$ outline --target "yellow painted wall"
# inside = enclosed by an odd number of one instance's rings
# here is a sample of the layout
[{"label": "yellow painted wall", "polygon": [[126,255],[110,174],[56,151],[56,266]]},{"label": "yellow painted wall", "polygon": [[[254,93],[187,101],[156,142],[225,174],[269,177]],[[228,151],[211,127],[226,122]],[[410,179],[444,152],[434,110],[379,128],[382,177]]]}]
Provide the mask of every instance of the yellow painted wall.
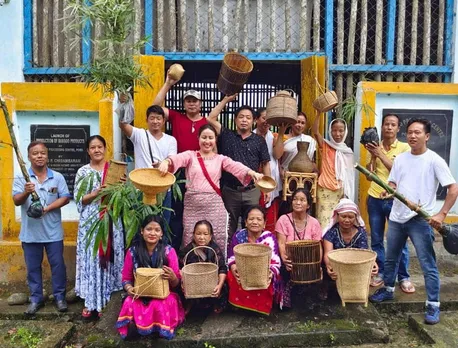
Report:
[{"label": "yellow painted wall", "polygon": [[[362,108],[360,135],[365,128],[375,125],[375,115],[370,110],[376,110],[376,101],[378,93],[407,94],[434,95],[453,95],[458,97],[458,84],[432,83],[409,83],[387,82],[361,82],[362,93],[362,104],[367,104],[368,108]],[[363,174],[359,173],[359,205],[364,220],[368,225],[367,202],[367,193],[370,183]],[[360,144],[360,156],[355,160],[365,167],[368,153],[364,146]],[[458,216],[448,216],[445,221],[449,223],[453,223],[458,222]]]},{"label": "yellow painted wall", "polygon": [[[99,120],[100,134],[106,139],[108,151],[107,158],[112,157],[113,147],[113,111],[111,99],[104,99],[101,92],[86,88],[83,83],[3,83],[1,87],[11,116],[16,111],[86,111],[99,113]],[[19,233],[20,225],[15,219],[14,205],[11,196],[14,173],[13,164],[15,157],[11,145],[0,148],[0,191],[0,202],[3,233],[3,240],[17,240]],[[63,223],[65,241],[76,241],[78,221],[67,221]],[[10,144],[11,140],[4,118],[0,116],[0,140]]]}]

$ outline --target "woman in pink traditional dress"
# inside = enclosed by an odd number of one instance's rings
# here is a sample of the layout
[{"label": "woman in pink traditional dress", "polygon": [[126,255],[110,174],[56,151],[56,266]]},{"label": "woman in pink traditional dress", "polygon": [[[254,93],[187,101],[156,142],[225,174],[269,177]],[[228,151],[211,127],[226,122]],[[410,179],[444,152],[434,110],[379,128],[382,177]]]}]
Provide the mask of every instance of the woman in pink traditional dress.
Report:
[{"label": "woman in pink traditional dress", "polygon": [[226,156],[215,153],[217,133],[214,127],[210,125],[203,125],[199,131],[199,151],[187,151],[169,157],[160,163],[159,169],[164,176],[168,171],[175,172],[180,168],[184,166],[187,180],[184,201],[183,223],[184,229],[182,247],[188,245],[192,240],[195,221],[208,220],[214,228],[214,240],[225,254],[227,249],[227,239],[228,215],[221,197],[220,180],[223,170],[232,174],[246,186],[252,179],[256,182],[264,176],[252,170],[246,166]]},{"label": "woman in pink traditional dress", "polygon": [[[280,274],[281,261],[277,241],[273,233],[264,230],[266,219],[266,214],[263,208],[259,206],[253,206],[248,210],[246,218],[246,229],[243,229],[234,234],[228,254],[228,264],[230,271],[227,276],[227,280],[229,288],[229,303],[236,307],[257,312],[262,314],[269,315],[274,301],[282,306],[282,284]],[[234,254],[234,247],[239,244],[248,243],[263,244],[269,246],[272,250],[270,265],[270,284],[268,288],[263,290],[245,290],[242,288]]]},{"label": "woman in pink traditional dress", "polygon": [[[185,315],[179,296],[176,292],[180,283],[180,273],[177,255],[174,249],[163,241],[162,219],[157,216],[149,216],[143,221],[140,233],[127,252],[122,273],[122,281],[124,289],[129,295],[124,301],[117,321],[116,326],[123,339],[132,337],[137,333],[145,336],[155,332],[161,337],[171,340],[175,334],[175,329],[184,321]],[[169,295],[164,299],[136,298],[134,286],[134,273],[138,267],[162,268],[164,272],[163,278],[168,280],[171,291]]]}]

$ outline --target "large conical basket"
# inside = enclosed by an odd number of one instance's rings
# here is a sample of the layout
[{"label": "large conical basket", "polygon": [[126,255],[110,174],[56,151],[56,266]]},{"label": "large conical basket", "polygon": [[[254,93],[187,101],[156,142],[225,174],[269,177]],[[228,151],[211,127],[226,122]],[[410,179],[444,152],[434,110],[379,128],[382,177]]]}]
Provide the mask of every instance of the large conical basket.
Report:
[{"label": "large conical basket", "polygon": [[243,87],[243,86],[247,81],[253,69],[253,63],[249,59],[244,56],[236,52],[232,52],[225,54],[217,83],[217,87],[223,94],[228,95],[232,95],[238,93]]},{"label": "large conical basket", "polygon": [[364,249],[346,248],[330,251],[328,256],[332,269],[337,275],[337,289],[343,305],[347,302],[363,303],[367,308],[371,273],[376,257],[376,253],[372,251]]},{"label": "large conical basket", "polygon": [[154,205],[157,204],[157,199],[156,194],[167,191],[175,182],[175,176],[169,172],[165,176],[161,176],[161,172],[157,169],[151,168],[139,168],[141,169],[136,169],[129,173],[129,177],[135,187],[143,192],[143,203],[150,205]]},{"label": "large conical basket", "polygon": [[[185,256],[183,261],[184,265],[181,271],[182,275],[183,286],[184,294],[187,299],[194,298],[202,298],[211,297],[213,291],[218,284],[218,258],[214,249],[207,246],[197,246],[188,252]],[[189,254],[200,248],[206,248],[211,250],[214,254],[217,263],[205,262],[199,262],[187,264],[187,259]]]},{"label": "large conical basket", "polygon": [[272,250],[269,246],[261,244],[245,243],[234,246],[234,250],[235,260],[237,268],[241,281],[241,285],[244,290],[258,290],[267,289],[270,284],[269,280],[270,264],[272,254]]}]

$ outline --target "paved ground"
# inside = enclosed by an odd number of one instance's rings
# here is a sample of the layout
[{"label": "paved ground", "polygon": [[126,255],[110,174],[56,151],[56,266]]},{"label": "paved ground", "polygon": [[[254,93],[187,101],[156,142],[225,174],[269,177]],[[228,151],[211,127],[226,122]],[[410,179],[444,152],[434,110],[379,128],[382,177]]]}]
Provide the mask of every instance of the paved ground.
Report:
[{"label": "paved ground", "polygon": [[199,347],[203,348],[222,347],[280,347],[333,346],[369,348],[388,347],[458,347],[458,268],[452,263],[446,263],[440,266],[442,287],[441,292],[442,313],[440,324],[433,326],[423,324],[423,305],[426,297],[422,277],[417,262],[411,265],[412,279],[418,291],[411,295],[404,294],[397,288],[395,296],[395,300],[374,306],[370,305],[366,308],[358,304],[349,304],[343,309],[335,292],[326,303],[320,301],[313,295],[313,289],[306,290],[297,294],[295,298],[295,309],[287,312],[276,310],[268,317],[241,311],[230,311],[217,315],[211,313],[191,315],[177,332],[177,337],[170,341],[154,338],[141,339],[133,342],[122,342],[114,327],[121,301],[119,293],[114,295],[101,320],[94,324],[84,324],[79,320],[82,307],[82,301],[71,305],[68,314],[59,314],[50,302],[41,310],[34,321],[29,320],[22,314],[26,306],[7,306],[5,298],[0,298],[0,347],[21,347],[17,340],[13,340],[13,334],[19,330],[28,333],[46,333],[46,337],[54,336],[55,341],[43,341],[36,347],[65,347],[69,348],[92,347]]}]

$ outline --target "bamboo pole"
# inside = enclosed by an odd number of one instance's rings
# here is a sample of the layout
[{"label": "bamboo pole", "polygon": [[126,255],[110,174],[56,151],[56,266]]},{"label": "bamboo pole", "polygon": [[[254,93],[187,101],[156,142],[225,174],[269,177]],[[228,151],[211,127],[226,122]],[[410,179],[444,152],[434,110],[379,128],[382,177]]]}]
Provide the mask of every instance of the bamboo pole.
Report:
[{"label": "bamboo pole", "polygon": [[[248,41],[249,36],[248,31],[248,26],[249,20],[244,20],[243,23],[244,23],[243,30],[243,50],[244,52],[248,52],[248,45],[249,39]],[[248,19],[249,17],[250,19],[249,2],[251,0],[245,0],[244,5],[244,18]]]},{"label": "bamboo pole", "polygon": [[38,21],[38,17],[37,0],[33,0],[33,25],[32,23],[33,30],[33,45],[32,62],[32,66],[40,66],[40,61],[39,46],[39,39],[38,26],[39,28]]},{"label": "bamboo pole", "polygon": [[[337,64],[344,64],[344,0],[338,0],[337,5],[337,28],[340,28],[337,31],[337,56],[336,58]],[[338,96],[339,100],[343,100],[343,77],[342,73],[338,73],[336,79],[336,92]]]},{"label": "bamboo pole", "polygon": [[49,27],[50,23],[50,15],[49,11],[50,7],[50,0],[43,0],[42,17],[42,45],[41,50],[43,59],[41,64],[45,67],[50,67],[50,40],[49,33],[51,32]]},{"label": "bamboo pole", "polygon": [[[443,0],[439,0],[439,9],[438,28],[438,32],[437,53],[437,65],[443,65],[444,51],[444,39],[445,17],[445,1]],[[442,82],[442,76],[440,75],[438,76],[437,77],[437,82]]]},{"label": "bamboo pole", "polygon": [[[382,64],[382,53],[383,31],[383,0],[377,0],[376,5],[376,19],[375,42],[375,57],[374,64],[378,65]],[[375,74],[375,81],[381,81],[381,74]]]},{"label": "bamboo pole", "polygon": [[286,52],[291,52],[291,32],[290,23],[291,9],[291,5],[290,0],[285,0],[285,48]]},{"label": "bamboo pole", "polygon": [[[59,1],[54,0],[52,8],[53,11],[52,16],[52,49],[51,62],[51,66],[55,67],[59,67],[59,52],[61,51],[61,47],[59,44],[59,35],[61,31],[59,27],[60,26],[59,15]],[[54,76],[54,82],[58,82],[57,76]]]},{"label": "bamboo pole", "polygon": [[236,33],[235,37],[235,41],[234,46],[236,52],[240,51],[240,44],[239,40],[240,34],[239,36],[240,30],[240,23],[242,20],[241,14],[242,12],[242,1],[244,0],[237,0],[236,5],[236,13],[235,17],[236,25],[235,33]]},{"label": "bamboo pole", "polygon": [[316,51],[320,51],[320,0],[314,0],[313,5],[313,50]]},{"label": "bamboo pole", "polygon": [[195,0],[194,13],[195,18],[194,23],[195,21],[195,51],[199,53],[202,49],[201,45],[202,43],[201,22],[200,14],[201,10],[201,5],[200,0]]},{"label": "bamboo pole", "polygon": [[181,41],[181,50],[184,52],[188,51],[187,24],[186,9],[187,7],[186,0],[180,0],[180,8],[179,6],[180,14],[180,31]]},{"label": "bamboo pole", "polygon": [[160,53],[164,51],[164,1],[158,1],[156,2],[157,6],[157,28],[156,26],[157,34],[157,49]]},{"label": "bamboo pole", "polygon": [[275,52],[277,51],[276,40],[276,27],[275,16],[276,4],[276,0],[271,0],[270,23],[271,26],[270,31],[270,50],[271,52]]},{"label": "bamboo pole", "polygon": [[263,11],[263,0],[257,0],[256,3],[256,28],[255,51],[257,52],[261,52],[262,48],[262,37],[263,31],[262,33],[263,25],[263,15],[262,17]]},{"label": "bamboo pole", "polygon": [[[361,0],[361,26],[360,47],[359,64],[364,65],[366,62],[367,38],[368,22],[368,5],[367,0]],[[360,74],[359,79],[360,81],[364,80],[364,74]]]},{"label": "bamboo pole", "polygon": [[[134,42],[138,42],[141,38],[142,37],[142,33],[143,17],[144,19],[143,13],[142,0],[135,0],[134,4],[135,14],[135,20],[136,26],[135,24],[134,29],[133,38]],[[140,54],[140,48],[137,48],[135,52],[133,53],[137,54]]]},{"label": "bamboo pole", "polygon": [[307,10],[308,0],[301,0],[300,17],[300,50],[303,51],[307,51],[308,49],[308,39],[309,33],[307,29]]},{"label": "bamboo pole", "polygon": [[[412,19],[411,40],[410,65],[416,65],[417,54],[417,50],[418,20],[418,1],[420,0],[412,0]],[[415,82],[415,76],[414,74],[409,77],[410,82]]]},{"label": "bamboo pole", "polygon": [[[422,60],[422,65],[430,65],[430,52],[431,46],[430,48],[431,40],[431,0],[424,0],[424,8],[423,6],[424,11],[423,34],[423,44],[422,51],[423,49]],[[423,82],[429,82],[429,76],[425,73],[423,77]]]},{"label": "bamboo pole", "polygon": [[214,4],[214,0],[209,0],[208,5],[208,50],[211,52],[215,51],[214,50],[214,23],[213,19],[214,15],[213,14]]},{"label": "bamboo pole", "polygon": [[[397,38],[396,64],[400,65],[404,65],[404,55],[405,33],[406,11],[406,0],[399,0],[398,5]],[[396,80],[399,82],[403,82],[403,73],[398,74]]]},{"label": "bamboo pole", "polygon": [[[18,144],[14,131],[13,123],[11,121],[7,106],[4,100],[0,97],[0,106],[3,112],[4,117],[7,125],[10,136],[11,137],[12,145],[16,153],[17,159],[19,165],[24,178],[27,182],[31,182],[30,177],[26,168],[21,152],[20,152]],[[39,201],[39,196],[35,191],[31,193],[33,201]]]},{"label": "bamboo pole", "polygon": [[170,51],[174,53],[177,49],[177,31],[176,10],[176,5],[175,0],[171,0],[173,1],[169,1],[169,7],[168,5],[170,16]]},{"label": "bamboo pole", "polygon": [[[357,20],[358,0],[352,0],[351,2],[350,19],[347,48],[347,64],[352,65],[354,64],[354,52],[355,46],[356,26]],[[351,74],[347,74],[346,85],[346,98],[349,98],[353,93],[353,74],[349,73]]]},{"label": "bamboo pole", "polygon": [[223,47],[223,51],[227,53],[229,46],[229,28],[228,9],[228,5],[227,0],[223,0]]}]

